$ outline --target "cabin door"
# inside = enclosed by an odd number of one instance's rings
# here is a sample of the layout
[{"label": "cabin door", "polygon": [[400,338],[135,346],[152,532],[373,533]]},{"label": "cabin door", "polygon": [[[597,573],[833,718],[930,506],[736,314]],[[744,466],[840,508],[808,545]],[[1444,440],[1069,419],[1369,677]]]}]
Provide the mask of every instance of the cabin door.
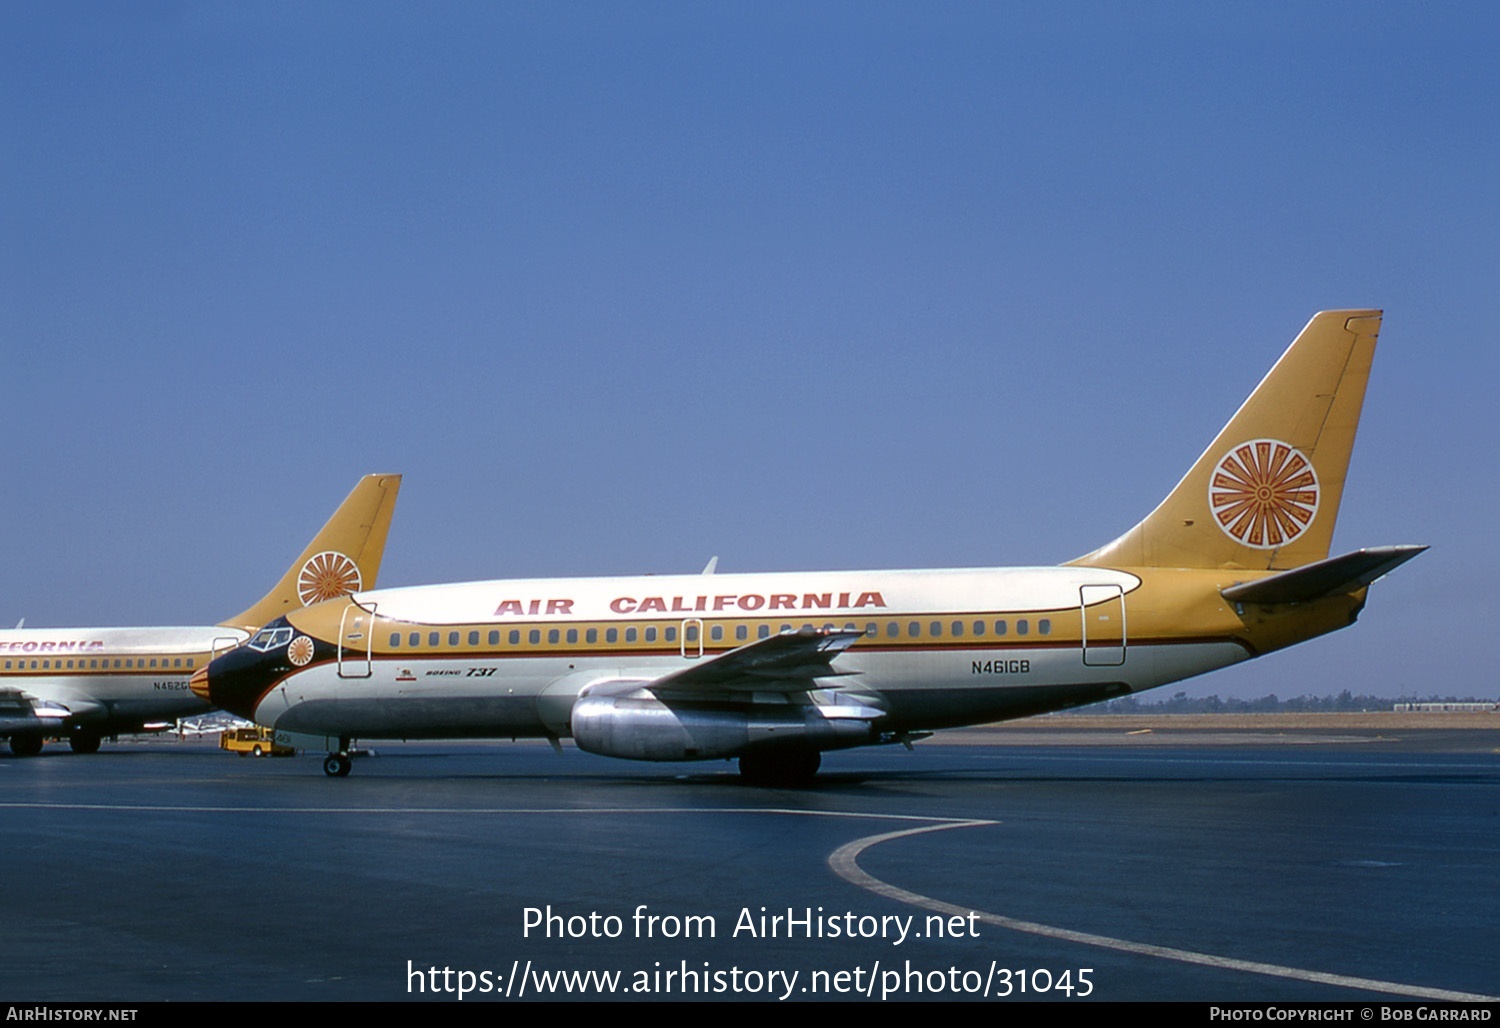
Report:
[{"label": "cabin door", "polygon": [[355,603],[350,603],[343,609],[338,639],[338,675],[342,678],[369,678],[372,674],[372,656],[375,609],[373,603],[368,610]]},{"label": "cabin door", "polygon": [[1081,585],[1080,598],[1082,629],[1082,655],[1084,664],[1092,666],[1117,666],[1125,663],[1127,631],[1124,589],[1117,584]]}]

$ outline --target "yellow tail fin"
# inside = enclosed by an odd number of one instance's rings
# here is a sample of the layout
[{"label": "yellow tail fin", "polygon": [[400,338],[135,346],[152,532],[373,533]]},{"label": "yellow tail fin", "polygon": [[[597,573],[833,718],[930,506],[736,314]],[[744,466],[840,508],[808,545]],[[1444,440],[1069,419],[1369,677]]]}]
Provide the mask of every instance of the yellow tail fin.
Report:
[{"label": "yellow tail fin", "polygon": [[1117,540],[1071,563],[1086,566],[1287,569],[1322,560],[1328,555],[1381,318],[1379,310],[1343,310],[1317,313],[1178,485],[1149,516]]},{"label": "yellow tail fin", "polygon": [[401,480],[400,475],[369,475],[363,478],[270,592],[248,610],[219,624],[253,631],[285,613],[312,603],[373,587],[379,570]]}]

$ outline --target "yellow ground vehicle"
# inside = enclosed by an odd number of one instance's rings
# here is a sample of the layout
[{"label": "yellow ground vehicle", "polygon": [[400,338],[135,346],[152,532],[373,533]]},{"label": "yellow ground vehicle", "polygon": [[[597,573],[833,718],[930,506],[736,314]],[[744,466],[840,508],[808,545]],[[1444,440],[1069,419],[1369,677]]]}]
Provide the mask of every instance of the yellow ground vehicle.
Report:
[{"label": "yellow ground vehicle", "polygon": [[225,750],[237,753],[242,756],[252,755],[256,757],[267,756],[293,756],[296,752],[295,748],[275,741],[273,728],[257,726],[226,730],[220,734],[220,747]]}]

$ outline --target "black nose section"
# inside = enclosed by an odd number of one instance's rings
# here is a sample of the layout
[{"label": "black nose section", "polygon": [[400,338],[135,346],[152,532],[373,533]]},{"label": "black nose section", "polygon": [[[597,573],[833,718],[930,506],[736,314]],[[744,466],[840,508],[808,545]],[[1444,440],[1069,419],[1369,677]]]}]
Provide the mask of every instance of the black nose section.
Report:
[{"label": "black nose section", "polygon": [[[191,684],[193,692],[219,708],[244,718],[253,720],[254,712],[260,701],[279,679],[293,669],[288,659],[286,641],[290,640],[292,633],[285,619],[281,618],[266,627],[249,642],[216,658],[194,675]],[[276,635],[268,634],[278,628],[287,630]],[[280,644],[267,646],[267,640]]]}]

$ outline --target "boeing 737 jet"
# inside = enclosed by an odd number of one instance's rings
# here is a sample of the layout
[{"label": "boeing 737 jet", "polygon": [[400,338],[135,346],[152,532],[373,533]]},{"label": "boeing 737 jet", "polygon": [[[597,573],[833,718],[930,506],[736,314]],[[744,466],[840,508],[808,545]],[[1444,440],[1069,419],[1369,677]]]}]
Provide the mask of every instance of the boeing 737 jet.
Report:
[{"label": "boeing 737 jet", "polygon": [[1168,684],[1349,626],[1363,609],[1369,585],[1426,547],[1390,546],[1328,556],[1382,314],[1374,309],[1318,313],[1160,506],[1120,538],[1061,567],[824,572],[502,581],[371,591],[289,612],[194,676],[193,690],[218,705],[279,731],[326,737],[328,775],[347,775],[355,738],[571,737],[583,751],[631,760],[684,761],[736,758],[745,780],[789,785],[811,779],[826,750],[914,740],[935,730],[1074,707]]},{"label": "boeing 737 jet", "polygon": [[189,690],[189,679],[217,653],[225,652],[249,639],[257,628],[291,611],[375,584],[400,483],[400,476],[374,474],[363,479],[270,592],[247,611],[211,627],[20,629],[0,631],[0,735],[8,736],[11,751],[19,757],[39,754],[46,738],[66,735],[75,753],[95,753],[103,737],[168,725],[176,718],[204,713],[212,707]]}]

